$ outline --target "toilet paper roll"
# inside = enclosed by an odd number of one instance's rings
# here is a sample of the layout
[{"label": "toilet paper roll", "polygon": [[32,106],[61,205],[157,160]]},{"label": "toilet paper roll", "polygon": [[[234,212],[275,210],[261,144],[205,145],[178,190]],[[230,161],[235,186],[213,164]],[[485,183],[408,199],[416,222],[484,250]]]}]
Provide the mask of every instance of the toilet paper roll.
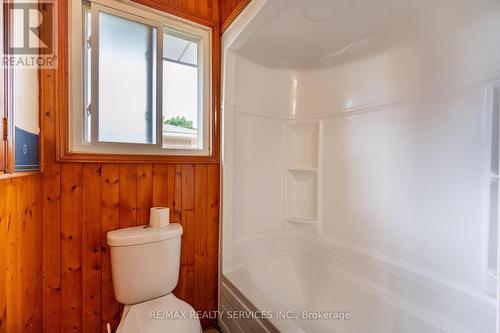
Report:
[{"label": "toilet paper roll", "polygon": [[169,224],[169,208],[163,207],[152,207],[150,211],[150,226],[153,227],[161,227],[168,226]]}]

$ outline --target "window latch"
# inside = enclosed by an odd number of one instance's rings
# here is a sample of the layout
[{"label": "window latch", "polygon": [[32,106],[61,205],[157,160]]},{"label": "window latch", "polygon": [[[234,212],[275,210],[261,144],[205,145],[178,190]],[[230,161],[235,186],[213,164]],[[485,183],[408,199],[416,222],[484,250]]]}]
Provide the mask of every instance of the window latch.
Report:
[{"label": "window latch", "polygon": [[92,40],[92,35],[90,35],[87,40],[86,42],[86,46],[88,50],[90,50],[92,45],[91,46]]},{"label": "window latch", "polygon": [[89,103],[86,108],[86,111],[87,117],[91,117],[92,113],[92,105],[93,104]]},{"label": "window latch", "polygon": [[6,117],[5,116],[2,120],[3,136],[2,140],[5,141],[9,140],[8,139],[8,121]]}]

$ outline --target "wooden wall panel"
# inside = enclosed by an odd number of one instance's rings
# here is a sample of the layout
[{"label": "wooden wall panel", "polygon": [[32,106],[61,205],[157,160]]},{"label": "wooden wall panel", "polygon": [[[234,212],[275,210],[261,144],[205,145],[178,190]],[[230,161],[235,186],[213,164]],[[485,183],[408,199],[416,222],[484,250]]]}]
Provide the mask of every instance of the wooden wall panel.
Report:
[{"label": "wooden wall panel", "polygon": [[40,175],[3,180],[0,180],[0,314],[0,333],[40,332],[42,328],[42,278],[42,180]]},{"label": "wooden wall panel", "polygon": [[6,316],[7,328],[7,332],[19,332],[19,327],[23,325],[19,323],[17,314],[18,312],[18,300],[16,296],[18,287],[17,284],[18,279],[17,274],[17,269],[18,265],[17,258],[18,257],[17,252],[18,246],[17,231],[18,227],[17,222],[17,198],[14,184],[10,181],[7,185],[6,200],[9,211],[7,217],[7,243],[5,244],[7,248],[4,252],[6,256],[7,265],[6,270],[7,287],[6,289],[7,311]]},{"label": "wooden wall panel", "polygon": [[206,250],[207,240],[206,236],[207,224],[207,165],[195,165],[195,185],[194,190],[195,196],[194,219],[194,235],[203,235],[203,237],[194,237],[194,301],[193,305],[197,308],[207,309],[207,297],[206,293],[207,283],[207,271]]},{"label": "wooden wall panel", "polygon": [[[79,164],[63,164],[61,167],[61,228],[60,232],[61,238],[61,283],[62,297],[61,301],[62,311],[62,332],[82,332],[82,166]],[[43,244],[47,247],[51,244]]]},{"label": "wooden wall panel", "polygon": [[[65,115],[63,111],[67,106],[67,51],[64,47],[60,53],[58,70],[41,70],[41,87],[40,100],[42,119],[43,203],[43,331],[47,333],[88,332],[106,332],[107,322],[115,330],[120,320],[121,308],[114,298],[109,250],[106,241],[106,232],[120,228],[145,224],[149,221],[149,207],[154,206],[169,206],[171,222],[182,223],[183,229],[179,283],[174,292],[177,296],[191,304],[199,311],[217,310],[219,207],[219,163],[200,164],[192,163],[159,164],[153,163],[139,164],[117,163],[113,164],[97,163],[88,164],[76,163],[57,163],[56,139],[59,130],[56,119]],[[138,1],[211,26],[218,32],[219,16],[219,0],[136,0]],[[65,24],[66,2],[58,2],[60,26]],[[215,320],[203,320],[204,327],[212,325]],[[60,31],[60,38],[66,38],[66,31],[63,27]],[[213,69],[218,73],[219,67],[217,61]],[[0,263],[0,267],[8,265],[6,260]]]},{"label": "wooden wall panel", "polygon": [[23,332],[37,332],[40,328],[41,321],[42,317],[39,308],[41,304],[41,281],[40,274],[42,267],[42,257],[40,253],[42,243],[41,232],[42,228],[41,217],[41,184],[40,177],[27,177],[26,179],[15,181],[14,185],[16,192],[16,237],[17,245],[15,249],[17,253],[17,272],[15,273],[17,280],[15,285],[18,305],[17,312],[18,319],[20,321]]},{"label": "wooden wall panel", "polygon": [[7,243],[8,222],[7,197],[7,181],[0,182],[0,198],[2,198],[0,201],[0,333],[5,333],[7,330],[6,314],[7,314],[7,273]]},{"label": "wooden wall panel", "polygon": [[41,125],[41,144],[42,150],[41,159],[44,171],[43,178],[43,289],[43,318],[44,332],[60,332],[62,323],[61,292],[61,239],[60,235],[61,211],[61,191],[60,164],[56,162],[56,146],[55,142],[56,134],[56,108],[58,101],[54,96],[55,92],[56,72],[52,70],[40,70],[40,89]]},{"label": "wooden wall panel", "polygon": [[97,164],[89,164],[82,167],[82,225],[83,223],[82,235],[82,332],[95,333],[101,331],[101,315],[102,311],[101,304],[101,224],[101,166]]},{"label": "wooden wall panel", "polygon": [[120,224],[120,182],[119,173],[120,165],[106,164],[102,166],[102,175],[101,180],[102,184],[101,195],[101,247],[102,251],[101,298],[102,309],[101,330],[103,333],[107,333],[105,324],[109,322],[112,327],[117,327],[120,320],[120,307],[114,297],[111,272],[111,265],[109,253],[109,248],[106,241],[106,232],[113,230],[118,229]]},{"label": "wooden wall panel", "polygon": [[164,164],[157,164],[153,166],[153,183],[152,187],[153,197],[153,206],[157,207],[166,206],[168,203],[168,195],[167,191],[168,185],[168,165]]},{"label": "wooden wall panel", "polygon": [[137,165],[133,164],[122,164],[120,167],[120,228],[125,228],[135,226],[137,225]]},{"label": "wooden wall panel", "polygon": [[[149,203],[156,203],[157,197],[165,197],[164,202],[174,202],[182,207],[180,218],[184,228],[181,257],[181,271],[178,285],[174,293],[191,304],[198,310],[216,310],[217,305],[219,180],[219,168],[217,164],[208,165],[182,164],[170,165],[156,164],[152,165],[80,164],[61,164],[61,223],[50,226],[60,225],[61,245],[61,290],[62,324],[57,332],[106,332],[105,328],[108,321],[115,330],[120,319],[120,307],[113,295],[109,253],[109,248],[106,243],[106,233],[111,230],[140,223],[139,216],[143,216],[143,223],[149,219]],[[51,315],[59,316],[57,307],[54,312],[46,311],[43,319],[55,322]],[[207,327],[213,324],[213,320],[204,320],[203,325]],[[50,296],[43,301],[53,304],[53,300]],[[59,246],[47,242],[44,247]],[[45,324],[45,332],[55,332],[50,329]],[[43,253],[53,252],[48,250]]]},{"label": "wooden wall panel", "polygon": [[199,23],[207,25],[218,24],[219,20],[219,1],[224,2],[228,0],[132,0],[138,3],[163,11],[182,17],[186,19],[195,21]]},{"label": "wooden wall panel", "polygon": [[152,207],[152,184],[153,179],[152,170],[152,164],[142,164],[137,166],[137,225],[145,225],[149,223],[150,208]]},{"label": "wooden wall panel", "polygon": [[207,302],[206,307],[207,311],[216,311],[218,308],[218,276],[219,240],[219,225],[220,191],[219,185],[220,183],[220,168],[216,165],[209,165],[207,172],[207,225],[206,229],[207,265],[206,298]]},{"label": "wooden wall panel", "polygon": [[176,223],[181,223],[182,217],[182,190],[181,192],[182,184],[182,165],[174,165],[176,166],[169,165],[169,182],[174,184],[173,186],[169,186],[169,193],[172,193],[173,201],[174,212],[172,221]]}]

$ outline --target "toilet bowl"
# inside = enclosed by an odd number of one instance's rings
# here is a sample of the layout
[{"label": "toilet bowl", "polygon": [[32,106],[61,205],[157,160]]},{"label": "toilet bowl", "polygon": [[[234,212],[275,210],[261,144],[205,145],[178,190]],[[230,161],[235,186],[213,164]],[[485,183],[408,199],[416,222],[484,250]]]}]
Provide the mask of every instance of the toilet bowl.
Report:
[{"label": "toilet bowl", "polygon": [[124,333],[139,332],[150,333],[163,332],[182,333],[201,332],[201,328],[194,309],[187,303],[177,298],[172,293],[163,297],[134,305],[126,305],[117,333]]},{"label": "toilet bowl", "polygon": [[115,230],[107,233],[107,242],[110,247],[113,287],[116,300],[125,306],[117,333],[163,333],[167,332],[184,333],[201,333],[201,326],[195,311],[190,305],[171,294],[177,284],[179,274],[181,238],[183,230],[181,224],[171,224],[165,227],[154,227],[144,226]]}]

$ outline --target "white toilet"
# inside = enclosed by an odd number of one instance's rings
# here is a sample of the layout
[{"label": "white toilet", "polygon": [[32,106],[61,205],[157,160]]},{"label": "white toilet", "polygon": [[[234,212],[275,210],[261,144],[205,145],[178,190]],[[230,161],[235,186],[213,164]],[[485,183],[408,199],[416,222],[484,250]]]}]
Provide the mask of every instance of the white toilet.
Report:
[{"label": "white toilet", "polygon": [[146,226],[134,227],[112,231],[107,233],[107,241],[110,248],[113,285],[116,299],[125,306],[121,321],[116,333],[201,333],[201,326],[194,309],[190,305],[175,297],[172,293],[178,282],[181,238],[183,230],[181,224],[171,224],[165,227],[153,227]]}]

